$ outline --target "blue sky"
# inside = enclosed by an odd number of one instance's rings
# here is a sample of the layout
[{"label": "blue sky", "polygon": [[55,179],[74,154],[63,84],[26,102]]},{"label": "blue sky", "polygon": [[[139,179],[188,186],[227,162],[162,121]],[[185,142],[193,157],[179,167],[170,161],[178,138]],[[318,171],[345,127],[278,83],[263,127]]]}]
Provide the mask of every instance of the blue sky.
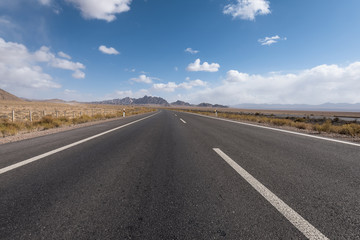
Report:
[{"label": "blue sky", "polygon": [[360,27],[359,0],[301,0],[295,1],[273,0],[75,0],[0,0],[0,87],[21,97],[41,99],[58,98],[68,100],[89,101],[149,95],[163,97],[170,102],[178,99],[195,103],[206,102],[230,105],[245,103],[321,104],[327,102],[338,103],[342,102],[353,103],[360,102]]}]

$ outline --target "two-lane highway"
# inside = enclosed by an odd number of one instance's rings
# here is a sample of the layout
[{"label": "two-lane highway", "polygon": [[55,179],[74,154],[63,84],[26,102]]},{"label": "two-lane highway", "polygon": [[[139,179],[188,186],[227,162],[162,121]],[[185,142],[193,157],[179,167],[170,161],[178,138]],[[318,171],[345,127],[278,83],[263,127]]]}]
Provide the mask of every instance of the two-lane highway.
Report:
[{"label": "two-lane highway", "polygon": [[[309,238],[360,239],[360,147],[228,122],[185,113],[162,110],[156,113],[133,117],[14,143],[0,145],[0,170],[15,166],[0,174],[0,239],[304,239]],[[18,164],[28,159],[37,159],[24,165]],[[250,175],[242,175],[236,165]],[[232,165],[225,159],[234,161]],[[305,222],[299,221],[299,215]]]}]

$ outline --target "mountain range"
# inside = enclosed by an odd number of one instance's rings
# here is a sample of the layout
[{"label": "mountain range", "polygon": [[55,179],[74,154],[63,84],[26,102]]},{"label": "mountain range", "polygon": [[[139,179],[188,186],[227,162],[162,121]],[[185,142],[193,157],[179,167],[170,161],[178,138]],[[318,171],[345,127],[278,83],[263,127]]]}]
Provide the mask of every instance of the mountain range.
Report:
[{"label": "mountain range", "polygon": [[239,104],[230,106],[234,108],[245,109],[270,110],[288,110],[309,111],[340,111],[355,112],[359,112],[360,110],[360,103],[348,104],[350,103],[326,103],[317,105],[301,104],[254,104],[247,103],[243,104]]},{"label": "mountain range", "polygon": [[[298,104],[256,104],[247,103],[243,104],[231,105],[232,108],[247,109],[270,110],[289,110],[312,111],[337,111],[360,112],[360,103],[351,104],[347,103],[326,103],[318,105]],[[164,99],[160,97],[145,96],[141,98],[133,98],[127,97],[120,99],[115,99],[102,101],[90,102],[93,104],[101,104],[124,105],[157,105],[161,106],[194,107],[202,107],[223,108],[227,108],[227,106],[216,104],[205,103],[201,103],[197,105],[192,104],[179,100],[170,104]],[[0,89],[0,101],[37,101],[58,103],[62,103],[75,104],[79,102],[73,101],[66,101],[59,99],[40,100],[36,100],[22,99],[4,90]]]},{"label": "mountain range", "polygon": [[205,107],[226,108],[227,108],[227,106],[219,105],[220,104],[201,103],[197,105],[190,104],[190,103],[178,100],[177,101],[170,104],[164,99],[160,97],[145,96],[141,98],[133,98],[127,97],[120,99],[116,99],[100,101],[92,102],[90,103],[95,104],[102,104],[123,105],[151,105],[172,106],[186,106]]}]

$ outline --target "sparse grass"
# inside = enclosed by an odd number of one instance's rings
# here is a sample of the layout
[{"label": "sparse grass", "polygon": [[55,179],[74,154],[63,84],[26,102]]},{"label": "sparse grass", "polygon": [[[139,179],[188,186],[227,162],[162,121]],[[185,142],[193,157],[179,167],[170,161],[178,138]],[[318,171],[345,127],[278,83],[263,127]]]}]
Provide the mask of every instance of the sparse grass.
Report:
[{"label": "sparse grass", "polygon": [[[110,113],[106,114],[97,113],[92,116],[86,115],[86,114],[73,118],[62,116],[57,118],[51,115],[44,116],[37,120],[31,121],[18,121],[12,122],[8,119],[4,119],[0,120],[0,137],[12,136],[17,134],[20,132],[24,132],[37,131],[66,126],[79,124],[94,121],[109,119],[123,116],[123,112],[119,110],[114,113]],[[156,111],[156,109],[144,107],[127,107],[126,116],[128,116],[150,112]]]},{"label": "sparse grass", "polygon": [[[309,117],[299,118],[293,118],[287,117],[281,118],[273,115],[269,115],[265,116],[258,112],[245,114],[241,112],[237,113],[233,112],[218,112],[218,117],[236,120],[245,121],[268,124],[274,126],[282,126],[293,127],[302,130],[310,130],[320,133],[324,132],[327,133],[332,133],[345,135],[355,137],[360,137],[360,123],[348,123],[339,121],[339,118],[335,118],[332,120],[324,118],[319,120],[310,119]],[[215,116],[214,112],[209,110],[187,109],[173,109],[177,111],[182,111],[196,113],[211,116]]]}]

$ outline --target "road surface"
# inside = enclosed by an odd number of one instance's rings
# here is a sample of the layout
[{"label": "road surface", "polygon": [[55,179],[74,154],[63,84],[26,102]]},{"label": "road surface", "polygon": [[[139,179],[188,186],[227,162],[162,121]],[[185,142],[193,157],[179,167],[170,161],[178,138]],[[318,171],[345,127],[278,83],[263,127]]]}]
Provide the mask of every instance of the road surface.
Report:
[{"label": "road surface", "polygon": [[0,145],[0,239],[308,239],[360,239],[360,146],[351,145],[250,126],[184,113],[161,110],[156,113],[141,115],[18,142]]}]

